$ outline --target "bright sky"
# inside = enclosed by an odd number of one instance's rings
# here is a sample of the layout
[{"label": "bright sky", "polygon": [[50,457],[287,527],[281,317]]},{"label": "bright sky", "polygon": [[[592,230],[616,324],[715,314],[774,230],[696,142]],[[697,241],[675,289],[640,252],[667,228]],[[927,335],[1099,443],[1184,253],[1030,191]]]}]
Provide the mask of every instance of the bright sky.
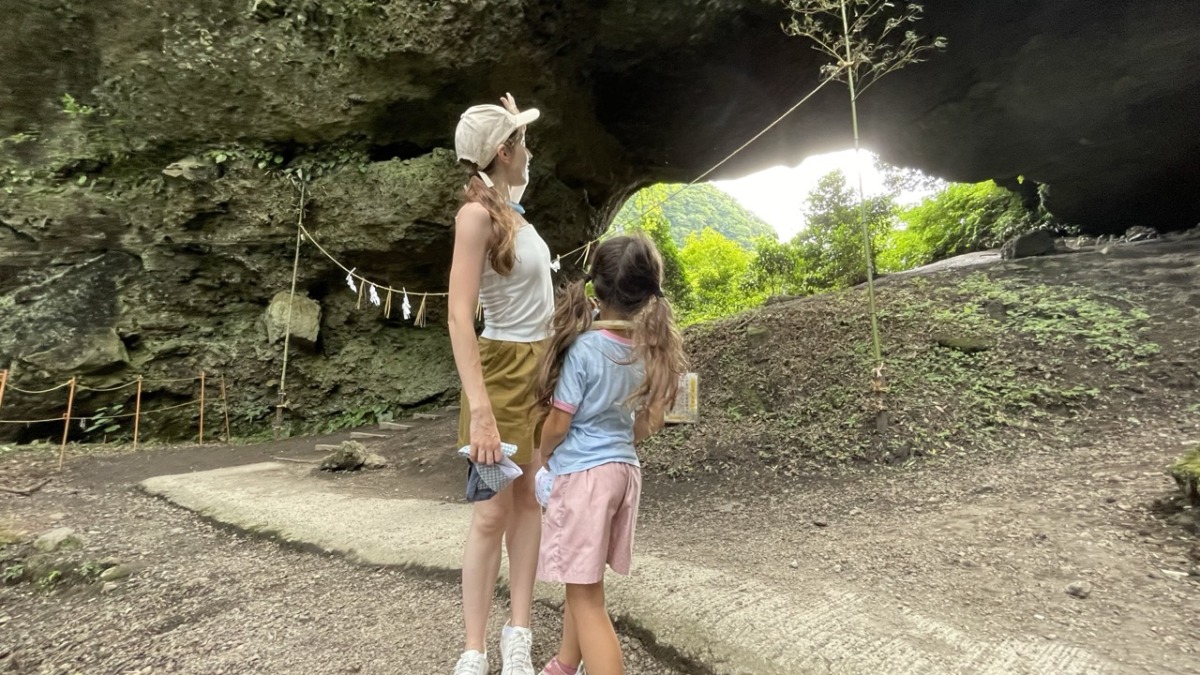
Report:
[{"label": "bright sky", "polygon": [[[854,149],[808,157],[796,167],[775,167],[740,179],[728,181],[713,181],[713,185],[732,196],[745,207],[774,227],[783,241],[789,240],[803,228],[805,223],[802,211],[808,196],[823,176],[838,169],[843,171],[854,187],[856,178],[856,155]],[[864,150],[862,154],[864,169],[863,179],[865,192],[869,196],[883,192],[882,176],[876,167],[876,155]],[[900,195],[901,202],[917,201],[922,195]]]}]

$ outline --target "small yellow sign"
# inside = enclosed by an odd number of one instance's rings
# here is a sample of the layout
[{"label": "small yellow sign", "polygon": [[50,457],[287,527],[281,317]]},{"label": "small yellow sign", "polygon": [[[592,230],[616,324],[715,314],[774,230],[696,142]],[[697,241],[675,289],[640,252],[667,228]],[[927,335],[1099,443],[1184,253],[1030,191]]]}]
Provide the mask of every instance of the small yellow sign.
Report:
[{"label": "small yellow sign", "polygon": [[666,412],[665,421],[669,424],[693,424],[698,422],[698,373],[686,373],[680,377],[679,389],[672,409]]}]

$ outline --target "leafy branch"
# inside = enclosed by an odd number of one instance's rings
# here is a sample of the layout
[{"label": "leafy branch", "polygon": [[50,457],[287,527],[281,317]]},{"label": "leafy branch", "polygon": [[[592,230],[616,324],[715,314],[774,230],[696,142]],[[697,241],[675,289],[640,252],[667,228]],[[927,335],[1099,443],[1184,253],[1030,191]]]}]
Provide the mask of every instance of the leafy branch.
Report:
[{"label": "leafy branch", "polygon": [[855,84],[855,98],[883,77],[912,64],[926,61],[931,51],[945,49],[948,43],[945,37],[926,37],[911,28],[924,17],[924,5],[905,2],[899,12],[889,16],[898,4],[889,0],[784,0],[793,17],[784,30],[790,35],[809,39],[817,50],[832,60],[821,67],[822,77]]}]

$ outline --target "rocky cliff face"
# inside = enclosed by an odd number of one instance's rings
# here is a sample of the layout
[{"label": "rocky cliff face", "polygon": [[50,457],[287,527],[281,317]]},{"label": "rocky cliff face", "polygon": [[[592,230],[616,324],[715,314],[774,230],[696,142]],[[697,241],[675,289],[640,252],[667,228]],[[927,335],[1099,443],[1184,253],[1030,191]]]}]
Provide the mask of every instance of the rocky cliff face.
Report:
[{"label": "rocky cliff face", "polygon": [[[458,112],[509,90],[546,113],[530,135],[534,160],[529,213],[557,251],[570,249],[599,232],[630,190],[649,181],[690,179],[720,159],[814,86],[817,74],[816,52],[778,30],[787,13],[774,0],[613,0],[601,4],[519,0],[238,0],[28,0],[4,0],[0,41],[0,361],[20,387],[39,388],[80,373],[91,388],[117,385],[141,374],[151,381],[187,377],[200,370],[227,375],[236,432],[264,431],[276,396],[282,352],[272,298],[289,288],[301,183],[306,187],[305,223],[333,256],[379,282],[417,290],[444,290],[461,175],[449,150]],[[1015,3],[932,3],[925,29],[951,40],[948,54],[888,78],[862,99],[866,142],[890,160],[961,180],[1027,178],[1047,185],[1048,206],[1059,216],[1098,232],[1140,224],[1168,228],[1193,225],[1199,217],[1200,139],[1188,117],[1200,104],[1200,6],[1181,0],[1134,5],[1065,0]],[[440,397],[456,386],[440,302],[431,303],[428,329],[356,307],[342,272],[307,242],[302,248],[297,282],[307,323],[289,365],[290,421],[311,426],[342,423]],[[830,88],[725,168],[725,178],[849,143],[844,92]],[[63,400],[8,393],[0,419],[37,419],[62,413]],[[187,402],[197,386],[187,381],[147,384],[147,409]],[[185,434],[196,411],[146,418],[145,433]],[[129,402],[129,391],[81,394],[78,412]],[[44,435],[54,425],[0,428],[0,437]]]}]

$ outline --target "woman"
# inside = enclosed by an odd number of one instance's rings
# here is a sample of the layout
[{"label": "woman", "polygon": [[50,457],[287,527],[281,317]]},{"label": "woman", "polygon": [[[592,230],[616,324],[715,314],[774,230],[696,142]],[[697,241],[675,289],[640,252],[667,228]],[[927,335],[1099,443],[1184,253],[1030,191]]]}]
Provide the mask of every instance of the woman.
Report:
[{"label": "woman", "polygon": [[[541,532],[540,508],[534,497],[534,473],[540,461],[534,456],[538,446],[534,381],[538,357],[544,350],[554,306],[550,251],[535,229],[524,218],[519,201],[527,183],[530,154],[525,145],[525,126],[540,117],[536,109],[519,112],[511,95],[504,96],[501,105],[472,106],[461,117],[456,132],[456,155],[471,173],[457,217],[449,293],[450,338],[463,392],[459,429],[459,447],[469,445],[472,463],[493,464],[502,460],[501,442],[518,447],[511,459],[525,471],[509,488],[475,503],[465,548],[462,577],[466,642],[454,675],[486,675],[488,671],[485,631],[500,565],[502,541],[507,544],[510,584],[510,619],[499,642],[504,675],[535,675],[531,660],[531,608]],[[485,329],[477,342],[474,327],[477,302],[483,302]]]}]

